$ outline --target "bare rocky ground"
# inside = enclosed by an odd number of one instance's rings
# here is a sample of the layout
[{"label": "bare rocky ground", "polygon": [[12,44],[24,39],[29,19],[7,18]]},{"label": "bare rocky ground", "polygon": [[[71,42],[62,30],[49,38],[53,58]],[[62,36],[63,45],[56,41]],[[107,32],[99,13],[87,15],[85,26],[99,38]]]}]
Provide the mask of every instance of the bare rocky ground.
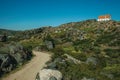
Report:
[{"label": "bare rocky ground", "polygon": [[14,73],[9,75],[2,79],[3,80],[35,80],[35,78],[38,71],[39,73],[40,69],[42,69],[44,67],[46,62],[50,60],[51,56],[50,58],[50,54],[43,52],[39,52],[33,51],[33,52],[35,56],[32,60],[21,69],[18,71]]}]

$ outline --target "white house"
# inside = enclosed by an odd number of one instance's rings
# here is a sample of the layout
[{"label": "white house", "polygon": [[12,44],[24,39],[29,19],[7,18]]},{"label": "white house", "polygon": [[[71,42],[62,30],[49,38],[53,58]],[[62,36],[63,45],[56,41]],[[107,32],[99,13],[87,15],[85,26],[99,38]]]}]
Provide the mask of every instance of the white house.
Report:
[{"label": "white house", "polygon": [[104,15],[98,16],[98,20],[96,21],[107,21],[111,20],[111,15],[107,14],[108,15]]}]

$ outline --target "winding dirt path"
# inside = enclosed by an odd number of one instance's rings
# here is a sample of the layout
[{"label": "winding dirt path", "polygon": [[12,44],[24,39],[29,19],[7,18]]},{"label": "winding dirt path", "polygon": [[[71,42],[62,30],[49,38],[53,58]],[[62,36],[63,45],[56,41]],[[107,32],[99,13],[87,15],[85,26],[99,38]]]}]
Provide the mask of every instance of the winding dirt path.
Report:
[{"label": "winding dirt path", "polygon": [[33,52],[36,56],[27,64],[21,69],[18,71],[12,74],[11,74],[1,80],[35,80],[36,75],[38,71],[44,67],[46,62],[50,60],[50,54],[45,53],[43,52],[39,52],[33,51]]}]

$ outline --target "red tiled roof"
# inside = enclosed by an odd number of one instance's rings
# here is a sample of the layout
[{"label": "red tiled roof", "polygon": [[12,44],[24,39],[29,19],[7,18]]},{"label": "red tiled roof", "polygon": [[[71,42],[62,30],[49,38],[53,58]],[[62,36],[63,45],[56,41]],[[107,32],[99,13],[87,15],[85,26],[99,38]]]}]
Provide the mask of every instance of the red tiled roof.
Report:
[{"label": "red tiled roof", "polygon": [[100,19],[111,18],[111,16],[109,15],[102,15],[97,18]]}]

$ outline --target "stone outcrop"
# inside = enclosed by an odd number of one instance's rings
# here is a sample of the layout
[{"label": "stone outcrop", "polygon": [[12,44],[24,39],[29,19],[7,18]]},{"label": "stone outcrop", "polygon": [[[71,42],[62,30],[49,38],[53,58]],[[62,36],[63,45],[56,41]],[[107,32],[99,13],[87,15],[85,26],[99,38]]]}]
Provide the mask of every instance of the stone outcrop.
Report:
[{"label": "stone outcrop", "polygon": [[79,64],[83,63],[79,60],[67,54],[65,54],[63,55],[67,57],[67,59],[72,60],[75,64]]},{"label": "stone outcrop", "polygon": [[62,80],[62,73],[61,72],[57,70],[47,69],[44,69],[40,70],[36,76],[36,79],[34,80]]},{"label": "stone outcrop", "polygon": [[27,50],[23,48],[23,46],[17,43],[13,43],[15,44],[10,44],[6,46],[2,47],[0,47],[0,76],[5,73],[8,72],[9,72],[15,68],[16,68],[17,65],[21,65],[26,61],[30,59],[31,59],[32,55],[32,52]]}]

